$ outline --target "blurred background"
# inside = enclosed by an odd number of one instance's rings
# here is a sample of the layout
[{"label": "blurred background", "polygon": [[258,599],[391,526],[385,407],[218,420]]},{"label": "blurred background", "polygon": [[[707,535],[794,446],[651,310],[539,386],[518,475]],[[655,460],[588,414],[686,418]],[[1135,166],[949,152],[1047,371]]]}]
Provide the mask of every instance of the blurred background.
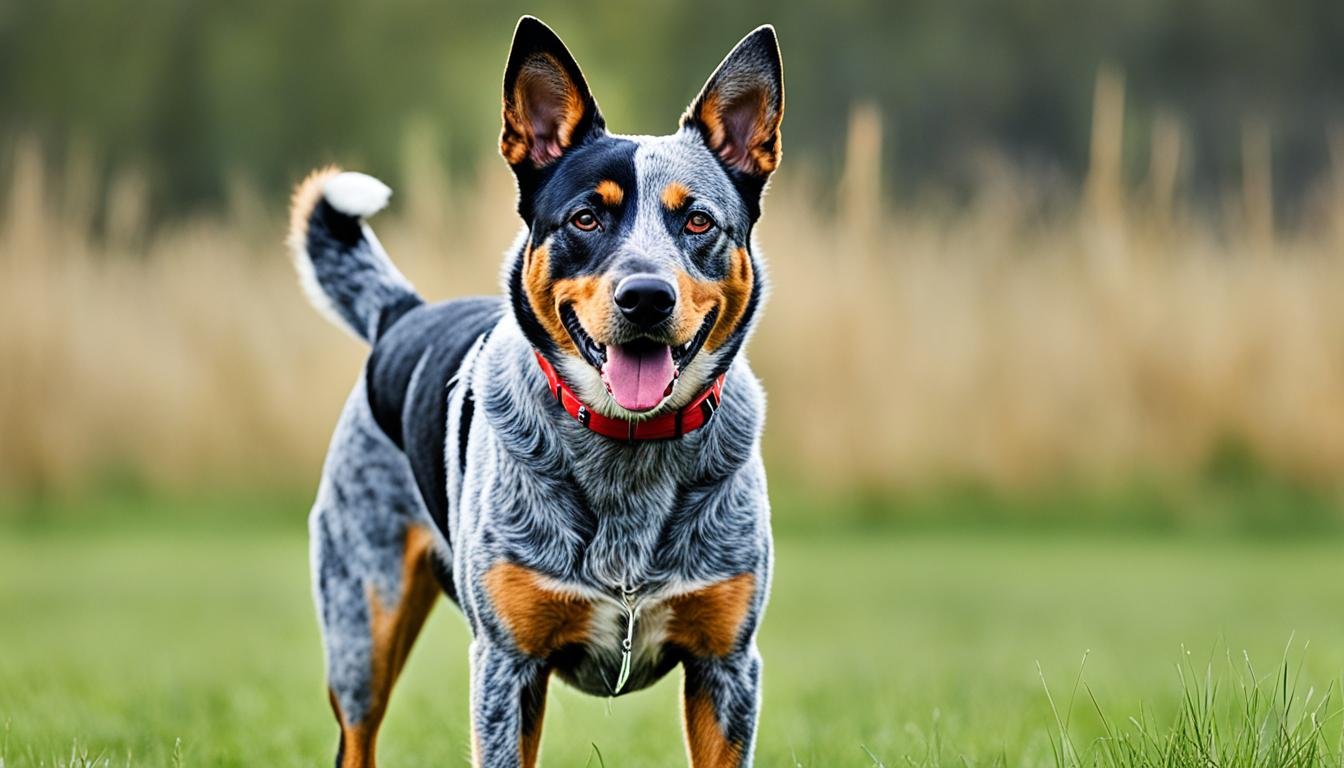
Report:
[{"label": "blurred background", "polygon": [[[1344,8],[1337,0],[1137,0],[1120,4],[1071,0],[597,3],[124,0],[0,0],[0,611],[29,618],[1,632],[0,715],[28,712],[29,744],[89,739],[168,759],[174,730],[236,717],[240,728],[299,709],[311,723],[265,743],[268,765],[326,750],[325,704],[238,681],[273,675],[275,636],[226,654],[229,681],[193,677],[194,631],[228,636],[259,604],[277,624],[304,685],[321,685],[306,591],[302,529],[331,429],[366,350],[319,318],[300,295],[283,247],[288,190],[309,169],[331,161],[387,179],[396,195],[374,225],[394,259],[429,298],[496,291],[501,255],[516,233],[512,177],[497,153],[501,72],[517,15],[533,12],[555,26],[583,67],[611,127],[623,133],[666,133],[724,53],[758,23],[777,25],[786,65],[785,161],[773,180],[758,234],[775,290],[748,353],[771,398],[765,444],[786,584],[791,553],[835,582],[802,581],[776,599],[777,652],[835,659],[778,687],[772,764],[864,764],[857,743],[917,754],[932,710],[973,755],[1049,753],[1003,706],[1019,695],[1039,715],[1032,658],[1061,659],[1066,676],[1085,648],[1110,647],[1115,690],[1143,699],[1161,686],[1122,663],[1235,634],[1231,648],[1280,649],[1294,630],[1314,629],[1316,671],[1332,680],[1344,666],[1337,544],[1344,520]],[[837,680],[875,703],[847,730],[816,725],[834,712]],[[112,674],[150,644],[183,657],[135,682]],[[896,679],[888,644],[902,641],[943,661]],[[146,699],[188,707],[186,726],[164,706],[157,730],[126,736]],[[215,734],[195,736],[198,761],[229,765],[241,748]],[[1135,562],[1172,603],[1156,616],[1134,580]],[[843,652],[807,625],[868,638]],[[816,623],[826,583],[851,596]],[[86,628],[123,637],[90,654]],[[956,722],[996,723],[1003,726],[986,740]],[[985,682],[969,694],[961,683],[975,669]],[[882,704],[893,688],[925,692]],[[831,555],[803,544],[821,535]],[[1050,605],[1084,606],[1061,617]]]}]

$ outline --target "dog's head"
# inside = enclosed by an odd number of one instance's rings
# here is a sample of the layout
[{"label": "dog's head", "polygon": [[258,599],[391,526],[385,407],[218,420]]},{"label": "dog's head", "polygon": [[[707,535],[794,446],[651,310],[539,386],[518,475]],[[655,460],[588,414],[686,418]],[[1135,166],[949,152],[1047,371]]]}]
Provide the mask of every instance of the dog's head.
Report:
[{"label": "dog's head", "polygon": [[781,62],[773,28],[765,25],[748,35],[728,54],[681,119],[680,131],[661,138],[610,134],[575,60],[554,32],[533,17],[519,21],[505,73],[501,152],[518,177],[519,211],[528,228],[528,239],[506,273],[511,300],[522,330],[590,407],[612,417],[641,418],[685,405],[728,367],[749,333],[764,289],[762,270],[752,254],[751,239],[766,181],[779,162],[783,92]]}]

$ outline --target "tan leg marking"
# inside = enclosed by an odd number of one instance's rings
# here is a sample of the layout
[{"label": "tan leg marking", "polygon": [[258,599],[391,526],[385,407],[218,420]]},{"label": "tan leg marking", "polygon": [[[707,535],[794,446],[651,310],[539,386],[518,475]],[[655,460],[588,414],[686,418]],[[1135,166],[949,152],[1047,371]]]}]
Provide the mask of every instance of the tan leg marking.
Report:
[{"label": "tan leg marking", "polygon": [[387,705],[391,690],[405,663],[414,642],[440,592],[440,587],[433,574],[429,559],[432,534],[422,526],[407,527],[405,535],[400,597],[391,609],[386,608],[371,584],[367,591],[373,644],[370,701],[370,709],[359,723],[347,723],[333,693],[330,700],[342,729],[342,768],[373,768],[375,764],[376,739]]},{"label": "tan leg marking", "polygon": [[532,712],[527,712],[525,707],[523,727],[520,743],[520,759],[522,768],[534,768],[538,760],[548,685],[550,673],[548,669],[542,675],[537,684],[539,689],[536,694],[538,698],[536,710]]},{"label": "tan leg marking", "polygon": [[483,580],[496,613],[506,625],[520,650],[534,658],[545,658],[562,647],[587,641],[593,605],[585,599],[541,587],[536,572],[518,565],[502,562],[488,569]]},{"label": "tan leg marking", "polygon": [[741,748],[727,739],[719,723],[712,701],[702,694],[687,694],[683,686],[682,699],[684,732],[691,768],[734,768],[741,764]]}]

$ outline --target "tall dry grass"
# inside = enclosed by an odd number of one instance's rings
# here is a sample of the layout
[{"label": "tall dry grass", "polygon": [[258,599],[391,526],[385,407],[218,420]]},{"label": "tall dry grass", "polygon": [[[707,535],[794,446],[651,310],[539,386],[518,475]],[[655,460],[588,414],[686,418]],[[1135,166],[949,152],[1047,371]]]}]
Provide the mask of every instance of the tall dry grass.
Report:
[{"label": "tall dry grass", "polygon": [[[1157,118],[1147,180],[1125,185],[1121,164],[1122,82],[1105,73],[1099,80],[1091,175],[1075,203],[1005,165],[988,159],[978,194],[964,207],[927,203],[897,207],[882,199],[876,168],[881,151],[881,118],[870,109],[856,110],[839,190],[829,190],[787,163],[771,192],[759,234],[775,290],[748,353],[770,392],[767,458],[790,483],[887,488],[958,477],[1011,487],[1066,476],[1105,479],[1142,469],[1179,474],[1197,468],[1224,440],[1237,439],[1273,468],[1327,483],[1344,461],[1344,141],[1340,136],[1332,180],[1293,229],[1275,228],[1264,129],[1248,127],[1246,181],[1217,216],[1197,214],[1179,190],[1185,137],[1172,117]],[[282,248],[283,212],[266,208],[241,184],[221,215],[151,231],[145,226],[145,184],[132,174],[113,183],[105,236],[90,237],[92,180],[79,166],[50,177],[35,146],[18,146],[0,233],[0,489],[46,491],[80,487],[110,470],[164,487],[313,483],[336,414],[358,372],[364,349],[317,317],[301,297]],[[499,261],[517,226],[508,171],[490,163],[476,184],[450,184],[423,132],[408,142],[405,183],[376,227],[394,257],[429,298],[496,290]]]}]

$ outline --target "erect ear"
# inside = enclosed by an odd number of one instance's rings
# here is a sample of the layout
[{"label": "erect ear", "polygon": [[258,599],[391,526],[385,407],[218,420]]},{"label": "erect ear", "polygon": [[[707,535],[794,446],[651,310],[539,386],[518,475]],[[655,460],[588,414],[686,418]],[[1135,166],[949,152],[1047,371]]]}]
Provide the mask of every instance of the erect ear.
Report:
[{"label": "erect ear", "polygon": [[578,144],[591,132],[603,128],[603,122],[578,65],[557,35],[541,21],[531,16],[523,16],[517,24],[504,78],[501,154],[517,170],[523,168],[540,169],[555,161],[568,149]]},{"label": "erect ear", "polygon": [[780,158],[780,127],[784,104],[781,58],[774,28],[765,24],[752,32],[734,47],[710,78],[682,119],[682,126],[693,126],[700,131],[709,148],[716,153],[729,168],[751,176],[764,178],[774,171]]}]

